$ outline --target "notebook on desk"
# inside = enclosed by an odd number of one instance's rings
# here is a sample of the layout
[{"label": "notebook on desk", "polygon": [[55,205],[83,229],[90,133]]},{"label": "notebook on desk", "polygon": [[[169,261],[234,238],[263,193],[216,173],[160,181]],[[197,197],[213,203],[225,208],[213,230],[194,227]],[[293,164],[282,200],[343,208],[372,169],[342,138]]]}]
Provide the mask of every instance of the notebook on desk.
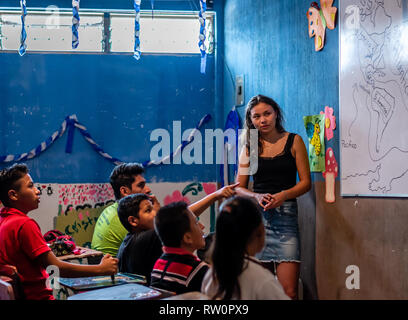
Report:
[{"label": "notebook on desk", "polygon": [[147,283],[146,278],[141,275],[132,274],[128,273],[119,273],[114,276],[114,281],[112,281],[111,276],[96,276],[92,277],[70,278],[59,278],[58,280],[60,284],[71,289],[75,291],[81,291],[97,289],[115,286],[132,283],[135,283],[143,285]]},{"label": "notebook on desk", "polygon": [[118,286],[99,289],[85,292],[74,295],[68,298],[68,300],[143,300],[158,299],[162,294],[158,291],[148,287],[135,283],[131,283]]}]

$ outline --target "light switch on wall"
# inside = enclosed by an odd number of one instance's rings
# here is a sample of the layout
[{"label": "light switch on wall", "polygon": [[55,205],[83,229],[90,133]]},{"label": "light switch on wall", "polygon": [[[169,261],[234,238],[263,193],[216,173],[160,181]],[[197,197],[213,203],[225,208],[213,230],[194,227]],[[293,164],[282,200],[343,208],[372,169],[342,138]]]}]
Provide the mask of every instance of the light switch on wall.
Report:
[{"label": "light switch on wall", "polygon": [[244,103],[244,76],[242,75],[237,75],[235,79],[235,105],[238,106],[243,105]]}]

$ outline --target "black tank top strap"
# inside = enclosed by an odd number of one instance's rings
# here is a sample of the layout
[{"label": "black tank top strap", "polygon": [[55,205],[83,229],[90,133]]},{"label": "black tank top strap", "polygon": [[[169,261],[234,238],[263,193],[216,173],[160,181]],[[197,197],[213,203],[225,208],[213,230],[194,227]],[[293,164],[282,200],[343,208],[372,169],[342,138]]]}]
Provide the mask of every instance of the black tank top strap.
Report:
[{"label": "black tank top strap", "polygon": [[285,153],[291,152],[290,151],[293,144],[294,138],[297,135],[294,133],[289,133],[285,147]]}]

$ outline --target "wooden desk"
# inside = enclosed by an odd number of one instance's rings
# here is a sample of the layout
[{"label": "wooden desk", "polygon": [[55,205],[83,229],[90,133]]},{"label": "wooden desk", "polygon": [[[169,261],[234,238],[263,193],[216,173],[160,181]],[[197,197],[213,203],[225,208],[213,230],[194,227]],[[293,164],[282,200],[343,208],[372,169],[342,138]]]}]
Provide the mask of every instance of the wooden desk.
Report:
[{"label": "wooden desk", "polygon": [[[72,254],[56,257],[59,259],[71,263],[81,264],[88,265],[92,265],[99,264],[104,254],[102,252],[85,247],[81,247],[77,246],[77,248],[81,250],[79,255]],[[60,300],[66,300],[70,296],[74,295],[76,293],[72,289],[62,286],[58,289],[53,289],[53,295],[55,299]]]},{"label": "wooden desk", "polygon": [[79,255],[72,254],[60,256],[59,255],[58,259],[72,263],[87,264],[99,264],[104,254],[100,251],[94,250],[89,248],[76,246],[76,248],[81,250]]}]

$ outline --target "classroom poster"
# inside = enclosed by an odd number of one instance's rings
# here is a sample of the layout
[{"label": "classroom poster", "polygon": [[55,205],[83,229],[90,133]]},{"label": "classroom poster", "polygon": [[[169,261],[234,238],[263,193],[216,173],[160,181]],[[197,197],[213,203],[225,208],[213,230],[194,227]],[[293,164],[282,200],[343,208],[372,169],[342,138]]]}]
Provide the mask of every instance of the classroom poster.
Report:
[{"label": "classroom poster", "polygon": [[317,115],[304,116],[303,118],[308,138],[309,144],[309,158],[310,170],[313,172],[321,172],[325,171],[325,151],[324,138],[325,118],[325,114],[321,114]]}]

